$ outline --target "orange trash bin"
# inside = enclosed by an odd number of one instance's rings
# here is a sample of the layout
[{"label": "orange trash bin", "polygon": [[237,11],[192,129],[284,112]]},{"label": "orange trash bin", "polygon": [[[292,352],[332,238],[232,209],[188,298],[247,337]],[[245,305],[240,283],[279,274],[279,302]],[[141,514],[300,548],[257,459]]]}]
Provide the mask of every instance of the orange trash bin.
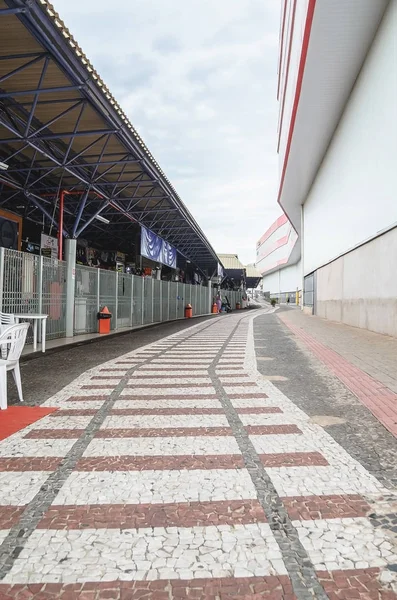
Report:
[{"label": "orange trash bin", "polygon": [[193,314],[193,310],[191,304],[187,304],[185,308],[185,318],[192,318]]},{"label": "orange trash bin", "polygon": [[100,310],[97,315],[98,321],[98,332],[101,334],[106,334],[110,333],[110,331],[111,319],[112,315],[106,306],[101,309]]}]

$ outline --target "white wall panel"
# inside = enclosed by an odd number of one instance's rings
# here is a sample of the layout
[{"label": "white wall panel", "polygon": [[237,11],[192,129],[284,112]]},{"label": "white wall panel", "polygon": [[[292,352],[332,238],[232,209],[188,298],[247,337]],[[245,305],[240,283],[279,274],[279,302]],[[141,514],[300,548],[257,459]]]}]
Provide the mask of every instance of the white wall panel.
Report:
[{"label": "white wall panel", "polygon": [[390,3],[344,113],[304,206],[305,223],[304,248],[304,263],[305,273],[309,273],[397,222],[397,55],[396,45],[397,33],[397,0]]}]

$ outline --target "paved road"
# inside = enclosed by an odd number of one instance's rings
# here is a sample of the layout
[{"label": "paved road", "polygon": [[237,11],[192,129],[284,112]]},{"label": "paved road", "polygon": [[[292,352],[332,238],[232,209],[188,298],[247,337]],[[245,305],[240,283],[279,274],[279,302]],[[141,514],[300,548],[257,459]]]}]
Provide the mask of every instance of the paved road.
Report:
[{"label": "paved road", "polygon": [[[102,598],[160,600],[194,599],[211,600],[297,600],[328,599],[396,600],[397,593],[392,589],[397,575],[396,514],[397,499],[389,477],[377,478],[371,464],[363,467],[363,461],[333,429],[318,417],[336,417],[329,408],[338,396],[327,375],[319,371],[283,329],[276,315],[250,312],[227,315],[152,341],[151,345],[126,351],[87,371],[43,403],[59,409],[0,443],[0,577],[0,599],[13,598],[98,600]],[[389,461],[385,448],[381,460]],[[349,420],[361,416],[350,412]]]}]

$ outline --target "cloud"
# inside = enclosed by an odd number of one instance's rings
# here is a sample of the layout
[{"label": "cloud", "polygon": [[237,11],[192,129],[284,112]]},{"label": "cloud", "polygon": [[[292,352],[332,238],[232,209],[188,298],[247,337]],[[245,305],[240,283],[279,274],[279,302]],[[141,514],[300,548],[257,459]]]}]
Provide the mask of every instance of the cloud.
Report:
[{"label": "cloud", "polygon": [[279,18],[280,4],[272,0],[153,0],[113,0],[110,4],[104,0],[54,0],[55,7],[122,106],[217,251],[238,253],[242,261],[248,263],[254,261],[256,241],[281,212],[276,203],[278,179],[278,163],[276,151],[277,106],[276,97]]}]

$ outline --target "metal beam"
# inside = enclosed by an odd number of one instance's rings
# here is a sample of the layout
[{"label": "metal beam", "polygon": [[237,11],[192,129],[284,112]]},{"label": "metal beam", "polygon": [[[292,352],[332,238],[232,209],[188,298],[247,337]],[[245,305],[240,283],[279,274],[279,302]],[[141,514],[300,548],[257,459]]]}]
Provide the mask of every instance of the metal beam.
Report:
[{"label": "metal beam", "polygon": [[7,92],[0,93],[0,99],[22,96],[40,94],[52,93],[65,92],[75,90],[81,90],[86,86],[82,85],[73,85],[69,86],[62,86],[50,88],[35,89],[27,90],[22,90]]}]

